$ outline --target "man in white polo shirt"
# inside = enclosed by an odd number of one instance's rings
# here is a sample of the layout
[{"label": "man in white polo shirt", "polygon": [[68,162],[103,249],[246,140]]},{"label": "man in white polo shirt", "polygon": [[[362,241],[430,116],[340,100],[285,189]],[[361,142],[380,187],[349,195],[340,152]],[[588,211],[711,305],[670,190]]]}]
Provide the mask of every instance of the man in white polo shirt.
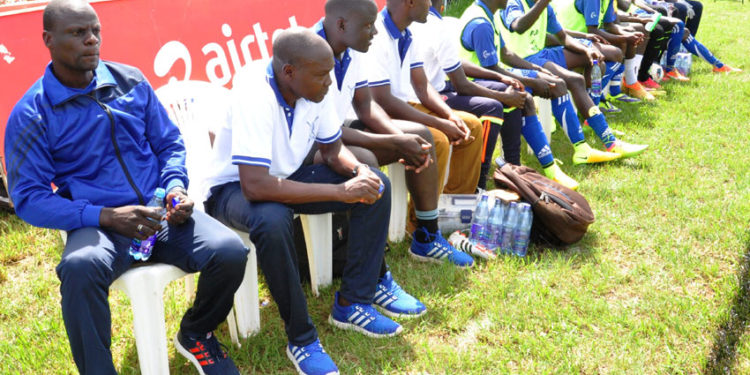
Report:
[{"label": "man in white polo shirt", "polygon": [[[337,109],[342,118],[355,118],[346,122],[342,137],[345,144],[352,144],[369,149],[375,154],[380,165],[389,164],[400,159],[405,161],[407,183],[415,210],[417,232],[437,233],[438,229],[438,166],[433,162],[436,158],[432,145],[425,140],[432,141],[432,133],[424,126],[410,121],[392,120],[372,98],[367,84],[368,64],[366,53],[376,32],[374,25],[378,14],[377,6],[373,0],[327,0],[325,7],[325,18],[313,27],[317,33],[326,39],[333,50],[336,66],[331,73],[334,82],[328,95],[335,99]],[[393,297],[380,302],[376,295],[376,302],[387,315],[408,317],[421,314],[425,307],[418,301],[401,290],[383,268],[378,293]],[[451,247],[445,247],[437,237],[430,247],[435,249],[435,259],[457,260],[459,265],[471,265],[471,257]],[[419,135],[419,143],[403,143],[402,138]],[[410,154],[416,153],[416,162],[406,162]]]},{"label": "man in white polo shirt", "polygon": [[[390,182],[381,172],[362,164],[342,145],[340,123],[330,101],[324,100],[331,81],[329,73],[334,66],[333,54],[326,42],[311,30],[295,28],[280,33],[273,45],[273,58],[268,66],[250,65],[238,74],[234,81],[231,125],[218,130],[214,150],[219,172],[210,179],[211,192],[206,204],[206,211],[225,224],[249,232],[269,289],[284,322],[288,339],[287,355],[301,374],[337,374],[337,368],[321,345],[307,308],[297,269],[292,222],[294,213],[318,213],[349,210],[351,214],[347,261],[329,320],[336,327],[355,330],[372,337],[394,336],[402,330],[401,326],[381,314],[372,306],[385,246],[390,212]],[[326,163],[302,166],[304,159],[315,141]]]},{"label": "man in white polo shirt", "polygon": [[[482,127],[478,119],[469,113],[453,111],[448,107],[426,78],[408,27],[413,21],[425,22],[429,6],[429,0],[389,0],[375,22],[377,32],[368,53],[369,87],[375,101],[393,118],[412,121],[428,126],[433,136],[439,174],[438,192],[449,193],[474,193],[479,179],[482,147]],[[471,264],[470,257],[454,249],[442,237],[440,231],[431,232],[419,227],[413,234],[414,240],[409,252],[419,260],[442,260],[432,243],[452,252],[447,258],[456,265],[466,266]],[[421,103],[406,102],[415,94]],[[446,180],[445,187],[439,185]]]}]

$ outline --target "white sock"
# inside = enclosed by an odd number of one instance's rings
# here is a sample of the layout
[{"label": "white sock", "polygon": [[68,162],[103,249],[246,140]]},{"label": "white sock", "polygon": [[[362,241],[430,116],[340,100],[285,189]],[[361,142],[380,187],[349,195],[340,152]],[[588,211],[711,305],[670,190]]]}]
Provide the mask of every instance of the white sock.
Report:
[{"label": "white sock", "polygon": [[625,67],[624,73],[625,75],[625,83],[628,85],[633,85],[637,80],[637,76],[634,69],[636,60],[635,56],[634,58],[627,59],[624,61]]},{"label": "white sock", "polygon": [[639,69],[640,69],[643,58],[643,54],[636,54],[634,58],[635,63],[634,64],[633,68],[634,80],[637,80],[638,74]]}]

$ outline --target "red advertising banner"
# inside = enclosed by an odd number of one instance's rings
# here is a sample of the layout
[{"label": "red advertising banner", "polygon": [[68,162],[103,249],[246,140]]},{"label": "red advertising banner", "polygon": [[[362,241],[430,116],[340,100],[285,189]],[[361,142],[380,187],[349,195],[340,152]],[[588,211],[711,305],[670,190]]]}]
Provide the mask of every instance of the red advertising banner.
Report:
[{"label": "red advertising banner", "polygon": [[[102,25],[101,58],[136,66],[146,75],[155,89],[172,80],[191,80],[206,81],[225,86],[240,67],[254,60],[270,57],[272,41],[276,33],[291,26],[311,26],[323,16],[324,0],[227,0],[218,2],[209,0],[103,0],[91,2],[98,14]],[[32,84],[42,75],[50,56],[42,41],[42,12],[45,2],[0,6],[0,108],[0,135],[4,135],[7,120],[14,105]],[[4,140],[0,144],[0,155],[4,155]],[[385,0],[378,0],[379,7],[385,4]]]}]

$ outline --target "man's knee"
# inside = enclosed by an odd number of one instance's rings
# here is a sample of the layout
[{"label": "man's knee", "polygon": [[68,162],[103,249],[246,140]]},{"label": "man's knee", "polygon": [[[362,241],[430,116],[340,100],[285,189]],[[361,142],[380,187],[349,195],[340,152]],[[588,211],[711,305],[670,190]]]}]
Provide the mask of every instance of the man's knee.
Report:
[{"label": "man's knee", "polygon": [[94,289],[96,285],[107,286],[113,281],[111,271],[108,267],[99,260],[90,256],[88,252],[84,251],[77,251],[63,258],[58,265],[56,269],[58,277],[61,282],[61,294],[76,293],[81,291]]},{"label": "man's knee", "polygon": [[[250,238],[254,243],[259,242],[264,240],[274,242],[289,236],[293,233],[293,212],[291,208],[281,203],[275,202],[263,202],[265,203],[254,204],[250,207],[251,213],[247,218],[248,222],[246,224],[250,231]],[[261,252],[260,247],[257,251]]]},{"label": "man's knee", "polygon": [[229,269],[235,271],[243,270],[247,259],[247,249],[241,239],[230,230],[228,229],[214,236],[210,244],[207,245],[214,250],[214,255],[213,259],[222,266],[222,269]]}]

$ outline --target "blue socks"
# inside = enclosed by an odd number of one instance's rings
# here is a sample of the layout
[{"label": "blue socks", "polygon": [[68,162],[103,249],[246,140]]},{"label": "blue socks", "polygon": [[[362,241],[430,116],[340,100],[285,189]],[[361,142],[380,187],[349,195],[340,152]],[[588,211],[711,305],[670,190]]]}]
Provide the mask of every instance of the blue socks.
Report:
[{"label": "blue socks", "polygon": [[596,114],[592,116],[587,119],[588,124],[594,131],[599,137],[607,149],[610,149],[616,141],[616,137],[614,136],[609,128],[605,118],[603,114],[595,107],[591,108],[595,110]]},{"label": "blue socks", "polygon": [[703,45],[699,42],[691,35],[681,43],[689,52],[703,59],[710,64],[720,69],[724,64],[720,61]]},{"label": "blue socks", "polygon": [[[606,68],[604,75],[602,77],[602,89],[604,90],[611,81],[619,68],[623,64],[616,62],[612,62],[608,61],[604,63]],[[594,103],[594,104],[598,106],[601,100],[604,95],[604,92],[602,92],[602,96],[596,97],[589,95]],[[618,81],[616,90],[620,91],[620,84]],[[612,91],[611,87],[609,91]]]},{"label": "blue socks", "polygon": [[521,132],[529,146],[531,147],[542,167],[546,167],[554,163],[554,158],[551,151],[548,140],[544,132],[541,124],[536,115],[524,117],[524,123]]},{"label": "blue socks", "polygon": [[[615,96],[619,95],[621,92],[621,88],[622,76],[625,70],[624,64],[620,63],[614,63],[615,65],[612,66],[613,72],[610,78],[610,90],[609,88],[610,95]],[[610,67],[607,61],[607,70],[609,71]],[[602,88],[606,86],[603,81],[603,85]]]},{"label": "blue socks", "polygon": [[667,58],[666,65],[665,69],[667,72],[673,70],[676,59],[676,55],[679,51],[680,46],[682,39],[684,33],[685,25],[681,20],[675,26],[671,37],[667,46]]},{"label": "blue socks", "polygon": [[567,94],[561,97],[551,99],[551,108],[555,118],[565,131],[571,143],[575,145],[577,143],[584,140],[584,136],[581,127],[579,119],[574,107],[573,107],[570,95]]}]

